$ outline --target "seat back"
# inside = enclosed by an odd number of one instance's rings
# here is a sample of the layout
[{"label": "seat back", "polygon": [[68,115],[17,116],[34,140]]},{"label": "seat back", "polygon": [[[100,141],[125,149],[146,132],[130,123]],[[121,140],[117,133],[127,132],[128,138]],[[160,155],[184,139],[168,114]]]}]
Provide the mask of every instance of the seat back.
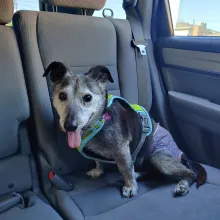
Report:
[{"label": "seat back", "polygon": [[[129,23],[125,20],[116,20],[114,25],[108,19],[95,17],[46,12],[40,12],[20,11],[15,14],[14,19],[14,24],[21,49],[22,56],[24,61],[25,74],[27,78],[30,97],[36,128],[36,133],[38,144],[51,166],[51,169],[59,173],[64,174],[81,169],[88,169],[90,162],[82,157],[77,151],[68,147],[66,141],[65,134],[57,134],[50,98],[48,91],[47,81],[42,77],[44,70],[51,62],[56,61],[63,62],[69,66],[73,72],[85,72],[94,65],[103,65],[108,67],[113,75],[114,81],[108,88],[109,93],[116,95],[121,95],[130,102],[137,103],[138,98],[135,54],[131,44],[132,35]],[[77,7],[76,2],[84,2],[82,1],[69,1],[73,3],[72,7]],[[99,4],[103,4],[103,1],[99,0]],[[91,6],[87,4],[87,9]],[[58,4],[59,1],[53,1]]]},{"label": "seat back", "polygon": [[11,21],[13,13],[13,1],[6,0],[2,0],[0,4],[0,68],[0,124],[0,175],[1,179],[0,190],[0,195],[12,192],[20,192],[31,188],[31,170],[29,154],[30,154],[29,142],[26,123],[29,116],[29,106],[21,60],[15,34],[11,27],[6,27],[5,24]]}]

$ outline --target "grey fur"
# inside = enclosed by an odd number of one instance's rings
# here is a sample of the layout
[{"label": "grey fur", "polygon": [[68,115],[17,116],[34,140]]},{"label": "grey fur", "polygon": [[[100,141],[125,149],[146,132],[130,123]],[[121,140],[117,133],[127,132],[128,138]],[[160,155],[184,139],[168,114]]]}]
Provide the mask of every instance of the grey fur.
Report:
[{"label": "grey fur", "polygon": [[158,171],[159,172],[169,178],[175,181],[179,181],[176,186],[174,190],[174,194],[177,196],[181,196],[186,194],[189,190],[189,186],[196,180],[196,176],[194,172],[182,164],[181,165],[180,161],[167,154],[165,151],[158,151],[160,152],[155,152],[150,158],[150,160],[153,165]]},{"label": "grey fur", "polygon": [[97,178],[101,177],[104,173],[104,169],[103,168],[102,163],[101,163],[97,161],[95,161],[96,163],[96,167],[93,169],[87,172],[88,177],[93,178]]},{"label": "grey fur", "polygon": [[[66,132],[64,125],[64,122],[69,118],[76,120],[78,128],[82,131],[83,134],[88,131],[95,121],[101,117],[105,110],[106,106],[107,93],[106,90],[107,80],[113,82],[110,73],[106,74],[107,68],[99,67],[91,68],[87,74],[83,75],[71,74],[67,67],[66,74],[59,78],[53,75],[53,83],[52,81],[54,95],[53,99],[53,103],[60,117],[60,124],[63,131]],[[116,101],[111,106],[108,111],[112,119],[106,122],[102,130],[86,145],[86,148],[98,155],[100,155],[106,158],[115,160],[119,171],[123,177],[125,184],[122,190],[123,197],[132,197],[138,194],[138,186],[135,178],[140,175],[135,173],[134,167],[131,156],[131,149],[137,146],[139,140],[141,135],[141,122],[139,116],[131,109]],[[143,172],[147,172],[148,166],[142,166],[146,160],[150,162],[157,171],[162,174],[175,181],[180,181],[176,186],[174,190],[175,195],[185,195],[188,191],[191,184],[195,181],[196,177],[195,173],[184,166],[180,161],[161,151],[150,156],[146,153],[143,157],[139,159],[141,170]],[[93,178],[96,178],[104,174],[102,166],[99,162],[96,162],[96,168],[88,172],[87,175]],[[93,98],[90,103],[83,103],[82,99],[83,95],[90,93]],[[67,93],[68,100],[62,103],[59,99],[59,94],[63,92]],[[145,147],[146,149],[150,138],[144,142]]]},{"label": "grey fur", "polygon": [[189,191],[189,182],[186,180],[182,180],[178,182],[174,189],[174,195],[177,196],[181,196],[186,195]]}]

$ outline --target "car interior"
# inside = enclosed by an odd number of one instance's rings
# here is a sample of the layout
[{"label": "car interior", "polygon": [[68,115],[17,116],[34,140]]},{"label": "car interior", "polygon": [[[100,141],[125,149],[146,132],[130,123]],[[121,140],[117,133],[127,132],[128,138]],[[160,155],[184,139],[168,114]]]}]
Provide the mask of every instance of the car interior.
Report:
[{"label": "car interior", "polygon": [[[0,0],[0,138],[1,142],[0,153],[0,220],[29,219],[115,220],[140,220],[144,219],[159,220],[220,220],[220,214],[220,98],[220,35],[218,31],[204,23],[199,24],[178,20],[175,29],[172,0],[99,0],[37,0],[33,1],[23,0]],[[195,184],[191,185],[190,192],[185,196],[176,198],[172,195],[174,183],[152,179],[138,182],[139,188],[138,195],[132,198],[122,198],[120,190],[123,186],[123,181],[115,165],[105,164],[106,171],[103,177],[96,179],[89,179],[85,173],[96,165],[93,161],[85,158],[75,150],[67,146],[66,135],[59,128],[53,107],[50,81],[42,76],[48,65],[54,61],[62,62],[68,65],[73,73],[85,72],[93,66],[100,65],[108,67],[115,81],[107,87],[110,94],[121,96],[131,103],[145,103],[149,112],[162,126],[170,131],[179,147],[189,158],[204,165],[208,175],[206,183],[197,189]],[[187,0],[178,0],[180,8],[191,4],[190,14],[195,3]],[[201,9],[207,10],[220,5],[216,0],[211,0],[209,4],[213,4],[211,8],[202,6]],[[116,16],[120,11],[120,16]]]}]

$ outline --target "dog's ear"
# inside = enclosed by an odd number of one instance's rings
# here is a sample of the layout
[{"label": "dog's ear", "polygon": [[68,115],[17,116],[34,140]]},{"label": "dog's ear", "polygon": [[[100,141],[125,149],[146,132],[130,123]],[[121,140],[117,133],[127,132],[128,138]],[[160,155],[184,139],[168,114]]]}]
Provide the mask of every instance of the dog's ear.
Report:
[{"label": "dog's ear", "polygon": [[53,83],[54,83],[61,80],[65,75],[68,71],[68,69],[63,63],[59,62],[52,62],[47,68],[44,73],[43,76],[44,77],[46,77],[50,72],[50,78]]},{"label": "dog's ear", "polygon": [[93,67],[88,71],[89,72],[84,74],[87,75],[93,79],[102,83],[105,84],[109,81],[109,82],[113,83],[114,81],[110,72],[108,68],[103,66],[97,66]]}]

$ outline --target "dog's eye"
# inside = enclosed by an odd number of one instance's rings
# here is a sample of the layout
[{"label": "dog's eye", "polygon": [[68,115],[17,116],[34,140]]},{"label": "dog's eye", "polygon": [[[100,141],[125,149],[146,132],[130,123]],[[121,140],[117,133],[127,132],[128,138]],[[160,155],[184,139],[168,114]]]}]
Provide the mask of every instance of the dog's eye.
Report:
[{"label": "dog's eye", "polygon": [[90,95],[86,95],[83,97],[83,101],[86,102],[90,102],[92,100],[92,96]]},{"label": "dog's eye", "polygon": [[59,100],[62,101],[66,101],[67,99],[67,94],[63,92],[62,91],[59,95]]}]

